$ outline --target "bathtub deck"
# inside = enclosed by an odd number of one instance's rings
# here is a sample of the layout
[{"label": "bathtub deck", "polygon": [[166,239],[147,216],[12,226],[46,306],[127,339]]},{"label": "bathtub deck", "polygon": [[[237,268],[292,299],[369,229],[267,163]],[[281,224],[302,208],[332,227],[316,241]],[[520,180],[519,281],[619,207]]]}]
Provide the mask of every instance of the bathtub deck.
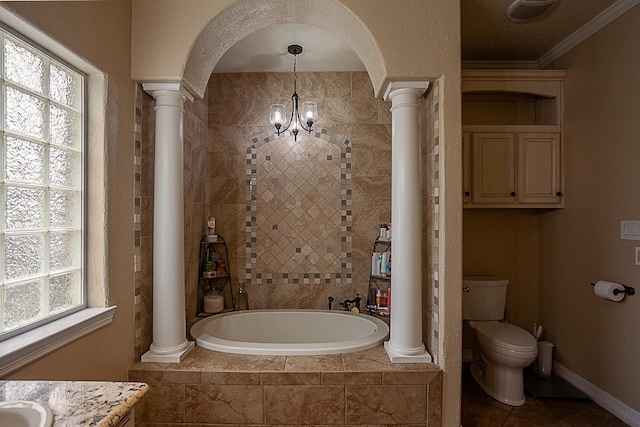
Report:
[{"label": "bathtub deck", "polygon": [[232,425],[271,426],[289,425],[326,426],[366,425],[371,426],[401,425],[406,426],[441,426],[442,372],[435,364],[391,364],[383,347],[379,347],[354,353],[319,356],[265,356],[239,355],[215,352],[197,347],[180,364],[148,363],[137,363],[129,369],[129,380],[144,382],[150,385],[149,392],[135,409],[136,427],[223,426]]}]

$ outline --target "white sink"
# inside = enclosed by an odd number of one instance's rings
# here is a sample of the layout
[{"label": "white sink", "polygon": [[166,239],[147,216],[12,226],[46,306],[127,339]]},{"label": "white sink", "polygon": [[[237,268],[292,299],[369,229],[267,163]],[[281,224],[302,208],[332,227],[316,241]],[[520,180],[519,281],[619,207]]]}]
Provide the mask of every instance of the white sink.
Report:
[{"label": "white sink", "polygon": [[51,427],[53,424],[53,416],[49,407],[42,403],[29,401],[18,401],[12,401],[0,402],[0,426],[5,427]]}]

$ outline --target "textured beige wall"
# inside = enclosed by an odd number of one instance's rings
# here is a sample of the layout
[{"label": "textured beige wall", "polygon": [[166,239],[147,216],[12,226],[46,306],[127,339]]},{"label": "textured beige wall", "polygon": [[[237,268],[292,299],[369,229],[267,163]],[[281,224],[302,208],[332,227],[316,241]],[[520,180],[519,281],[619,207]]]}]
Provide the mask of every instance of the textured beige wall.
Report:
[{"label": "textured beige wall", "polygon": [[[347,42],[361,58],[371,77],[376,92],[380,97],[387,81],[392,78],[417,79],[439,77],[450,64],[459,69],[459,31],[455,31],[458,26],[459,6],[456,2],[437,0],[297,0],[294,8],[289,0],[248,0],[243,2],[198,0],[190,0],[187,8],[182,0],[136,0],[134,4],[134,18],[132,79],[139,81],[181,81],[197,96],[202,96],[207,81],[217,61],[228,48],[248,34],[270,25],[289,22],[303,23],[323,27]],[[451,62],[452,52],[456,52],[455,61]],[[250,26],[237,23],[251,22]]]},{"label": "textured beige wall", "polygon": [[[106,109],[105,129],[98,139],[103,138],[105,156],[103,160],[108,178],[105,188],[106,196],[106,223],[97,225],[106,232],[106,257],[107,269],[104,274],[108,281],[108,304],[118,306],[113,323],[71,343],[12,374],[11,378],[42,379],[126,380],[127,369],[133,361],[134,324],[133,319],[134,290],[133,283],[133,169],[133,123],[134,119],[133,88],[130,78],[130,24],[131,8],[129,0],[104,2],[8,2],[3,5],[58,41],[76,55],[82,57],[108,76],[107,94],[103,101]],[[89,253],[100,258],[103,254]],[[102,222],[102,216],[93,218]]]},{"label": "textured beige wall", "polygon": [[463,217],[464,223],[463,257],[464,275],[490,275],[509,280],[506,307],[506,320],[530,332],[534,323],[541,323],[538,317],[539,305],[538,296],[539,292],[540,258],[539,236],[540,232],[540,217],[546,211],[533,209],[465,209]]},{"label": "textured beige wall", "polygon": [[542,322],[547,328],[546,338],[556,344],[555,355],[558,361],[579,375],[636,410],[640,412],[640,370],[635,365],[635,355],[640,354],[640,336],[634,331],[640,322],[640,296],[627,297],[622,303],[615,303],[595,297],[590,283],[602,279],[620,282],[639,288],[640,267],[633,264],[634,249],[640,242],[620,240],[620,220],[640,220],[640,209],[638,160],[640,156],[638,106],[640,102],[637,81],[640,70],[638,27],[640,20],[640,6],[636,6],[627,13],[576,47],[553,64],[553,68],[569,70],[565,82],[565,168],[566,208],[543,215],[541,240],[542,266],[540,308]]}]

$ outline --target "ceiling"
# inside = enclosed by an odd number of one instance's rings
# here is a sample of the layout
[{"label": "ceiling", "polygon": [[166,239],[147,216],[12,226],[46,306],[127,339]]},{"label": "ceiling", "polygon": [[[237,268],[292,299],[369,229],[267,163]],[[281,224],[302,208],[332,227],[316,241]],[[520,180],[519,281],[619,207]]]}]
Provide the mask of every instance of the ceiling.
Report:
[{"label": "ceiling", "polygon": [[303,24],[280,24],[256,31],[238,42],[222,56],[214,69],[214,73],[251,72],[292,72],[293,58],[286,48],[293,43],[303,46],[303,52],[297,56],[297,70],[301,72],[346,71],[363,71],[365,68],[356,53],[339,38],[324,30],[317,27]]},{"label": "ceiling", "polygon": [[514,22],[507,17],[507,10],[514,0],[461,0],[461,39],[462,61],[536,61],[541,57],[612,5],[617,0],[559,0],[541,16],[528,21]]},{"label": "ceiling", "polygon": [[[479,63],[517,61],[535,63],[548,52],[576,37],[576,32],[585,34],[585,28],[597,28],[596,22],[608,22],[606,19],[637,4],[640,0],[559,0],[541,16],[525,22],[513,22],[507,16],[507,10],[514,0],[461,0],[461,57],[465,67],[471,67]],[[297,57],[297,69],[301,72],[324,71],[358,71],[366,70],[355,52],[335,36],[320,28],[301,24],[280,24],[257,31],[237,43],[225,53],[216,66],[214,73],[247,72],[284,72],[292,70],[293,58],[287,51],[287,45],[300,43],[305,51]]]}]

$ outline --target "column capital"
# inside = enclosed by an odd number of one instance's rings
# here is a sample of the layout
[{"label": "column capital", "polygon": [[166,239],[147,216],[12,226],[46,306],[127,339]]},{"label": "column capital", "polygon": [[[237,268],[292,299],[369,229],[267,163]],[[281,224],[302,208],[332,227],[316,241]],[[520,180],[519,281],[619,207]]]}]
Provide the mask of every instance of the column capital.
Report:
[{"label": "column capital", "polygon": [[427,81],[393,81],[388,83],[383,97],[385,101],[391,100],[393,96],[395,91],[401,91],[406,93],[406,91],[413,92],[417,96],[421,96],[428,88],[431,82]]},{"label": "column capital", "polygon": [[183,97],[192,102],[194,101],[194,97],[190,94],[188,90],[179,83],[175,82],[150,82],[146,83],[142,83],[143,90],[148,93],[155,98],[158,92],[173,92],[180,93]]}]

